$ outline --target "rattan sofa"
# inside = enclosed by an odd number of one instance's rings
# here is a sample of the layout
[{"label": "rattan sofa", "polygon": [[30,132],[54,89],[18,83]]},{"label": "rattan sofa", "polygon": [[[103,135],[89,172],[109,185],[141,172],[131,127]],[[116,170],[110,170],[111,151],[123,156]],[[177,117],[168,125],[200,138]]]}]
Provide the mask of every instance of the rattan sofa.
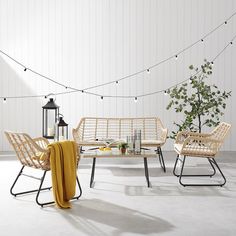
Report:
[{"label": "rattan sofa", "polygon": [[81,152],[85,147],[91,147],[95,148],[99,147],[104,146],[104,142],[99,141],[103,139],[126,140],[127,136],[133,135],[135,129],[141,130],[142,139],[141,142],[141,148],[145,149],[150,148],[155,148],[155,150],[159,156],[160,163],[164,171],[166,171],[162,152],[161,147],[165,144],[167,136],[167,129],[163,125],[159,118],[155,117],[137,118],[107,118],[87,117],[83,117],[80,121],[77,127],[72,130],[73,137],[76,142],[80,148]]}]

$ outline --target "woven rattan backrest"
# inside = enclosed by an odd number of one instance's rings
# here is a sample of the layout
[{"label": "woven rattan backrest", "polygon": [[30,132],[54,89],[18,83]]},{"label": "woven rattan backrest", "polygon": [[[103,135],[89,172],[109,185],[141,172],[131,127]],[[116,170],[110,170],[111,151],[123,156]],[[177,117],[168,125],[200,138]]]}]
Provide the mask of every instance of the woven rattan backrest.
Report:
[{"label": "woven rattan backrest", "polygon": [[156,140],[160,138],[162,132],[160,130],[164,128],[159,118],[156,117],[152,118],[100,118],[86,117],[82,118],[77,128],[73,132],[75,140],[94,140],[103,138],[122,139],[126,140],[127,136],[133,135],[135,129],[141,130],[142,139],[151,140]]},{"label": "woven rattan backrest", "polygon": [[39,158],[37,158],[40,154],[44,152],[44,150],[28,135],[24,133],[23,133],[4,132],[9,142],[12,146],[18,158],[22,165],[28,166],[36,168],[45,168],[45,161],[41,162]]},{"label": "woven rattan backrest", "polygon": [[224,140],[227,135],[228,134],[231,127],[231,125],[227,123],[223,122],[221,122],[211,133],[211,138],[221,141],[223,143]]}]

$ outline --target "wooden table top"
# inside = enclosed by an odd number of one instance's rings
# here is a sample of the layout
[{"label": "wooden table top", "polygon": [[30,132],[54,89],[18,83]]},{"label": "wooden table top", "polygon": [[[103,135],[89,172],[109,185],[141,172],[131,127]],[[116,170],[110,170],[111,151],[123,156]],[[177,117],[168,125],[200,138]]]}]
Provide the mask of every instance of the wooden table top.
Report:
[{"label": "wooden table top", "polygon": [[152,150],[142,150],[141,154],[136,154],[130,153],[122,154],[119,150],[115,150],[115,149],[111,151],[101,151],[97,150],[89,151],[85,151],[84,153],[80,154],[82,158],[145,158],[143,157],[150,158],[155,158],[157,157],[157,153],[156,153]]}]

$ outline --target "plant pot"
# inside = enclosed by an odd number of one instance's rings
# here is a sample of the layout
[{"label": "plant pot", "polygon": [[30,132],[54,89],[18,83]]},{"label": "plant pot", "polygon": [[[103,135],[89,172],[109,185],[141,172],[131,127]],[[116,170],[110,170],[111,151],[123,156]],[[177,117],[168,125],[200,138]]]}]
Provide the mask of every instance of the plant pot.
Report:
[{"label": "plant pot", "polygon": [[124,154],[126,153],[126,148],[120,148],[121,153]]}]

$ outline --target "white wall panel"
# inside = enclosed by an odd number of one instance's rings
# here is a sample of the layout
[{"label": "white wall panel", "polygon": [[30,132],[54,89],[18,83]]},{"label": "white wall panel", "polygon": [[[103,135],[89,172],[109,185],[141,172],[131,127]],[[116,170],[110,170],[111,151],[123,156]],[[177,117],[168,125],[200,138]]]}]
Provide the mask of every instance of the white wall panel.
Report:
[{"label": "white wall panel", "polygon": [[[49,0],[32,1],[28,0],[0,0],[0,49],[7,53],[30,68],[69,86],[76,87],[81,89],[120,78],[148,67],[172,55],[198,39],[221,23],[236,10],[236,2],[232,0],[178,0]],[[205,40],[179,56],[178,60],[171,60],[153,69],[149,75],[145,73],[133,77],[115,84],[91,90],[93,92],[110,95],[135,95],[164,89],[185,79],[190,75],[188,68],[189,64],[200,65],[204,58],[212,59],[230,40],[236,33],[236,15],[229,23],[211,35]],[[136,104],[133,99],[105,99],[102,103],[99,98],[78,93],[67,95],[57,96],[56,100],[70,128],[75,127],[82,116],[130,116],[159,116],[165,125],[171,130],[173,121],[181,116],[165,109],[169,98],[161,94],[138,99]],[[10,150],[2,131],[7,130],[28,132],[31,136],[41,136],[41,107],[47,102],[43,99],[13,99],[4,104],[0,101],[0,151]],[[45,94],[56,92],[65,91],[65,89],[51,83],[28,71],[24,72],[22,68],[0,53],[0,96],[7,96]],[[236,57],[235,41],[215,63],[213,77],[209,80],[216,84],[222,89],[233,91],[233,95],[227,104],[225,115],[222,119],[234,125],[230,136],[224,146],[224,150],[236,151],[234,143],[236,118],[233,104],[235,87],[236,68],[234,64]],[[168,140],[165,150],[172,150],[172,141]]]}]

